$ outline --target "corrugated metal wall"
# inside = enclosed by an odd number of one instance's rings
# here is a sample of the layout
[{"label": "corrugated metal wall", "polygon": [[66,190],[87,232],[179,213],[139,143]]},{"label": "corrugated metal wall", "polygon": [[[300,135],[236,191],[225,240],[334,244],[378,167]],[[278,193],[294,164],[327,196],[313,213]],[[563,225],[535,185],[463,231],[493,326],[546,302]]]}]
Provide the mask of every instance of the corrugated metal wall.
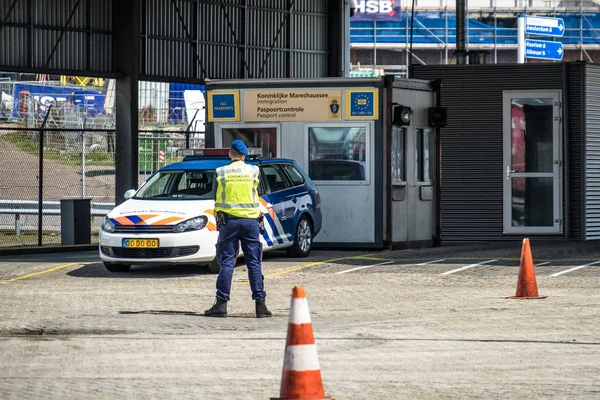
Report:
[{"label": "corrugated metal wall", "polygon": [[[329,75],[330,53],[330,5],[333,1],[313,0],[140,0],[140,80],[181,80],[247,78],[324,77]],[[113,65],[111,21],[113,0],[3,0],[0,7],[0,70],[47,72],[51,69],[65,73],[86,71],[98,75],[111,73]],[[343,39],[339,38],[339,46],[343,48]]]},{"label": "corrugated metal wall", "polygon": [[328,26],[329,10],[327,1],[317,0],[227,0],[220,1],[197,0],[143,0],[142,13],[147,17],[142,22],[142,53],[146,55],[140,75],[150,77],[176,76],[181,78],[196,79],[208,78],[214,79],[293,77],[319,77],[328,75]]},{"label": "corrugated metal wall", "polygon": [[563,200],[563,204],[567,205],[564,210],[570,217],[566,219],[571,239],[584,239],[584,177],[584,154],[585,118],[584,83],[585,69],[582,63],[568,63],[567,68],[567,80],[568,84],[567,97],[567,106],[570,112],[566,115],[565,128],[565,139],[567,146],[562,145],[565,151],[564,159],[569,161],[566,166],[569,176],[565,187],[568,187],[569,193],[565,192],[565,196],[569,195],[569,201]]},{"label": "corrugated metal wall", "polygon": [[600,67],[596,65],[586,65],[586,82],[585,99],[586,121],[586,175],[585,179],[586,229],[586,240],[600,240]]},{"label": "corrugated metal wall", "polygon": [[[448,109],[448,126],[441,130],[442,161],[441,170],[441,219],[442,241],[471,241],[508,239],[503,234],[503,184],[504,174],[502,152],[503,137],[502,110],[502,90],[557,89],[565,90],[567,85],[563,85],[563,64],[511,65],[488,65],[413,66],[411,77],[430,80],[442,79],[441,104]],[[570,178],[563,180],[569,185],[570,205],[581,204],[581,163],[574,158],[570,166]],[[581,120],[581,96],[577,97],[566,90],[570,108],[569,121]],[[569,221],[572,238],[581,237],[581,220],[571,209]],[[570,154],[580,150],[581,138],[572,138],[578,133],[575,129],[569,139]],[[576,78],[566,81],[576,85],[577,65],[572,65],[568,74]]]},{"label": "corrugated metal wall", "polygon": [[5,71],[17,68],[40,69],[66,69],[74,71],[110,72],[112,67],[111,46],[111,1],[101,0],[48,0],[40,1],[6,0],[0,3],[0,66]]}]

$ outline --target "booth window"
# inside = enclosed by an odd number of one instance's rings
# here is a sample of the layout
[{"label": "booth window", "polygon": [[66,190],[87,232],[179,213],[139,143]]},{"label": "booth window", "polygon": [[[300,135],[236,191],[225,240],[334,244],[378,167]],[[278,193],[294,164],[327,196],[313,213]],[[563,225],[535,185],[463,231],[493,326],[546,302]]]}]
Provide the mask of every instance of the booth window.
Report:
[{"label": "booth window", "polygon": [[430,182],[431,178],[430,177],[430,129],[416,129],[416,159],[417,181],[420,182]]},{"label": "booth window", "polygon": [[237,139],[244,141],[248,147],[257,148],[262,148],[262,157],[277,157],[277,127],[236,127],[234,128],[222,128],[222,143],[224,148],[229,148],[232,142]]},{"label": "booth window", "polygon": [[392,143],[391,150],[392,172],[392,179],[394,183],[398,183],[406,181],[406,173],[405,152],[406,128],[402,128],[394,126],[392,129]]},{"label": "booth window", "polygon": [[313,127],[308,129],[309,139],[309,175],[311,179],[323,181],[365,181],[368,175],[366,159],[367,127]]}]

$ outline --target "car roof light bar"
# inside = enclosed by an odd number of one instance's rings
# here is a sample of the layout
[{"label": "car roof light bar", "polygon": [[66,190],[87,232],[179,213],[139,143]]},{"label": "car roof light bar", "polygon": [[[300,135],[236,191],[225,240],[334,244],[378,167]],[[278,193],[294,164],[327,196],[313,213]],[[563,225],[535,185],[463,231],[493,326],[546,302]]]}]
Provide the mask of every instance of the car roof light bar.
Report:
[{"label": "car roof light bar", "polygon": [[[229,156],[229,148],[220,148],[218,149],[181,149],[179,153],[183,156]],[[262,157],[262,148],[253,148],[248,148],[249,158],[255,158]]]}]

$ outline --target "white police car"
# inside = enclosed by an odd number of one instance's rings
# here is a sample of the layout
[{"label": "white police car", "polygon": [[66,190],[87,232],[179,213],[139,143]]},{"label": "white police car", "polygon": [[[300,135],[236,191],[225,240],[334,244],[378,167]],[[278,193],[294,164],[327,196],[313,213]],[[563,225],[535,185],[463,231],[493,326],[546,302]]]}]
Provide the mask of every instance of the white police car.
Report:
[{"label": "white police car", "polygon": [[[109,212],[102,223],[99,236],[99,254],[106,268],[112,272],[124,272],[129,270],[131,265],[146,264],[184,263],[207,264],[212,272],[217,273],[219,269],[215,247],[218,236],[215,223],[212,183],[216,168],[229,164],[228,149],[196,149],[183,151],[184,161],[169,165],[158,170],[137,190],[131,189],[124,194],[127,200]],[[320,205],[320,196],[316,187],[305,172],[293,160],[278,158],[263,159],[250,156],[245,161],[259,167],[261,176],[259,189],[261,208],[264,214],[265,231],[261,238],[264,251],[286,248],[290,256],[303,257],[308,256],[312,250],[313,238],[320,232],[322,219]]]}]

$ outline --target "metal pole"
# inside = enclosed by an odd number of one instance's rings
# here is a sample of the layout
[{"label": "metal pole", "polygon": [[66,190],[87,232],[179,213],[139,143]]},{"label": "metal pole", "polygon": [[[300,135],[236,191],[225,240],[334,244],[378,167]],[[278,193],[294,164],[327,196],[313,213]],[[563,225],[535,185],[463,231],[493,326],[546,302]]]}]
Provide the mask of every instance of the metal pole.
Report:
[{"label": "metal pole", "polygon": [[38,246],[41,247],[42,245],[43,213],[43,166],[44,144],[44,127],[49,116],[52,108],[52,104],[50,104],[47,109],[46,114],[42,123],[39,130],[39,149],[38,180]]},{"label": "metal pole", "polygon": [[466,0],[456,0],[456,60],[458,65],[462,65],[466,64],[466,36],[465,32],[466,18]]},{"label": "metal pole", "polygon": [[409,52],[410,54],[410,60],[407,71],[407,78],[411,78],[410,71],[410,65],[412,65],[413,47],[413,41],[414,21],[414,14],[415,0],[412,1],[411,14],[410,37],[410,48]]},{"label": "metal pole", "polygon": [[[410,63],[409,54],[409,22],[408,18],[405,18],[405,58],[406,72],[406,76],[409,77],[409,76],[408,72]],[[408,16],[408,11],[406,11],[406,15]]]},{"label": "metal pole", "polygon": [[185,143],[186,149],[189,149],[189,145],[190,129],[193,122],[194,122],[199,111],[199,109],[197,109],[194,115],[194,116],[188,125],[185,132]]},{"label": "metal pole", "polygon": [[82,140],[82,198],[85,198],[85,193],[86,171],[86,164],[85,151],[86,147],[85,138],[85,131],[87,115],[87,107],[86,107],[83,121]]},{"label": "metal pole", "polygon": [[525,63],[525,17],[523,14],[519,14],[518,19],[518,63],[522,64]]},{"label": "metal pole", "polygon": [[377,68],[377,23],[378,22],[374,21],[374,32],[373,39],[374,37],[373,44],[373,69]]},{"label": "metal pole", "polygon": [[[580,4],[580,23],[579,36],[580,44],[579,42],[580,48],[580,61],[584,60],[583,59],[583,50],[584,52],[583,45],[583,1],[581,1]],[[565,30],[565,35],[566,33],[566,28]]]},{"label": "metal pole", "polygon": [[444,14],[445,12],[444,20],[445,18],[445,64],[448,64],[449,60],[448,61],[449,47],[449,41],[448,28],[449,30],[448,21],[448,7],[446,3]]},{"label": "metal pole", "polygon": [[85,198],[85,183],[86,177],[85,150],[86,146],[85,145],[85,134],[86,133],[82,132],[82,198]]},{"label": "metal pole", "polygon": [[497,64],[498,62],[498,56],[497,37],[497,10],[495,4],[495,0],[494,2],[494,12],[493,10],[494,16],[494,63]]}]

